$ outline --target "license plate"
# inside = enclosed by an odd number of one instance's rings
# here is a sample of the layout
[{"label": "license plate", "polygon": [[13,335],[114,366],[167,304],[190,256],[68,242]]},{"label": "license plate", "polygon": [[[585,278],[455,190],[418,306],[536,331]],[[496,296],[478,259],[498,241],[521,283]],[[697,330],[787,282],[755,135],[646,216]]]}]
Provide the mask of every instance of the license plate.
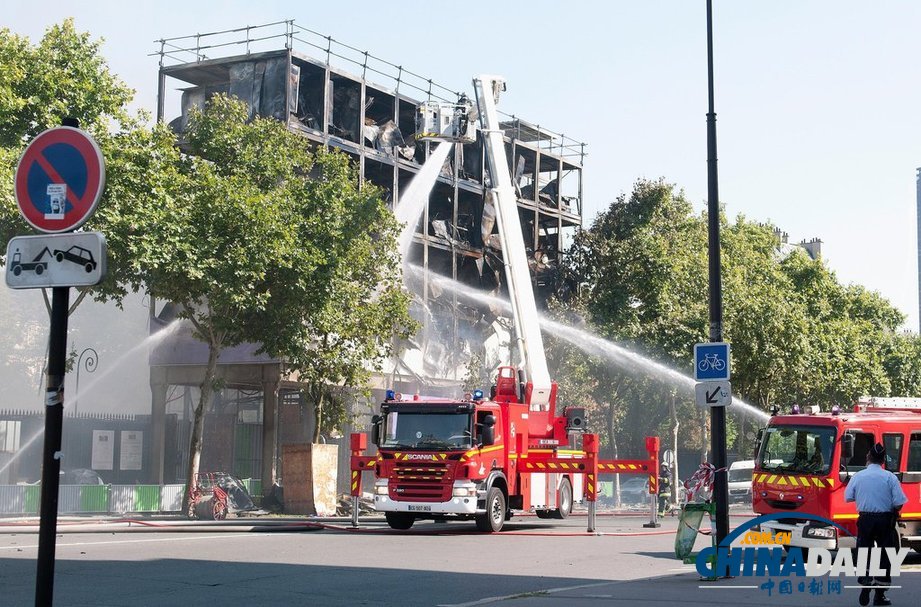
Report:
[{"label": "license plate", "polygon": [[433,508],[429,505],[408,505],[408,511],[421,511],[430,512]]}]

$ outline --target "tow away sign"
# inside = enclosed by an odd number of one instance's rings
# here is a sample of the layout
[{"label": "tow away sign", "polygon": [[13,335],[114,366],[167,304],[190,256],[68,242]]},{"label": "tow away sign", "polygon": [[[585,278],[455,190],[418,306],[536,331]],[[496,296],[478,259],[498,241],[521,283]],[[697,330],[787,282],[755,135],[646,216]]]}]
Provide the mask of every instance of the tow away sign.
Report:
[{"label": "tow away sign", "polygon": [[98,232],[83,232],[33,236],[17,236],[10,240],[6,254],[6,282],[9,287],[15,289],[92,286],[102,281],[106,272],[106,245],[104,235]]}]

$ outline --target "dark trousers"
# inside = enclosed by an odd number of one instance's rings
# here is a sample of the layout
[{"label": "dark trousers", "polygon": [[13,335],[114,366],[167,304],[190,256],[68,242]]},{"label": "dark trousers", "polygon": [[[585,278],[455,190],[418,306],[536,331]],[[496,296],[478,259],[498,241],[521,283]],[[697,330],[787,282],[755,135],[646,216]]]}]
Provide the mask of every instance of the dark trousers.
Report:
[{"label": "dark trousers", "polygon": [[[891,513],[860,513],[857,522],[857,547],[873,547],[874,543],[881,548],[898,548],[899,540],[895,525],[895,515]],[[889,585],[891,581],[891,566],[887,553],[883,551],[880,561],[881,568],[886,571],[886,575],[875,579],[883,585]],[[869,583],[870,579],[868,575],[862,583]]]}]

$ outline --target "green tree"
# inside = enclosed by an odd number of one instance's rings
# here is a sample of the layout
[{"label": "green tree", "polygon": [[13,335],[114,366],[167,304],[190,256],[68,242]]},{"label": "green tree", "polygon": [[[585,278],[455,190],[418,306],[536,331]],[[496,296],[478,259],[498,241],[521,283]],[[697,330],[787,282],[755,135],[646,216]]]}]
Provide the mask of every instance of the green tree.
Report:
[{"label": "green tree", "polygon": [[[733,344],[733,384],[736,395],[765,409],[771,404],[795,401],[807,404],[849,403],[862,394],[908,393],[917,389],[921,373],[915,357],[917,340],[895,334],[904,317],[884,298],[859,286],[843,286],[821,260],[813,260],[799,247],[781,247],[772,227],[737,217],[732,225],[721,216],[721,231],[724,338]],[[629,196],[622,195],[574,240],[567,269],[571,281],[583,285],[585,315],[596,332],[674,368],[687,368],[692,345],[707,338],[707,223],[670,183],[640,180]],[[668,432],[664,411],[672,386],[620,370],[625,375],[618,432],[634,440],[648,431]],[[680,388],[675,410],[692,422],[680,425],[684,444],[707,451],[706,412],[695,409]],[[740,436],[738,449],[747,452],[750,429],[742,422],[729,424],[729,436]]]},{"label": "green tree", "polygon": [[[689,345],[701,340],[706,328],[706,300],[699,295],[706,292],[706,229],[683,194],[665,181],[637,181],[630,196],[622,195],[597,217],[590,228],[576,237],[566,270],[570,280],[581,285],[589,327],[600,335],[667,366],[680,369],[687,365]],[[597,382],[602,393],[596,395],[597,400],[604,403],[607,432],[612,443],[622,436],[621,446],[634,453],[642,453],[643,437],[654,431],[667,435],[673,431],[677,416],[669,415],[674,389],[668,379],[656,378],[622,367],[615,369],[606,361],[606,380]],[[691,394],[683,387],[675,396],[677,411]],[[693,429],[685,423],[681,431],[687,436]]]},{"label": "green tree", "polygon": [[360,188],[346,157],[338,153],[311,151],[307,140],[288,131],[280,121],[258,118],[248,123],[245,103],[216,95],[202,112],[193,112],[181,152],[161,127],[142,137],[148,151],[135,159],[137,175],[156,170],[158,195],[147,198],[136,193],[109,225],[111,238],[126,248],[125,284],[177,305],[180,317],[190,321],[195,336],[208,345],[209,356],[193,421],[188,482],[194,480],[200,459],[204,410],[216,385],[217,359],[221,349],[245,342],[262,343],[261,350],[282,359],[312,387],[311,395],[317,400],[319,427],[328,384],[360,387],[368,375],[365,366],[380,361],[395,330],[409,327],[405,297],[399,287],[395,241],[396,225],[375,188]]},{"label": "green tree", "polygon": [[44,130],[61,124],[62,118],[73,117],[80,121],[81,127],[95,134],[109,133],[112,122],[122,127],[133,123],[126,108],[135,93],[110,71],[100,51],[102,40],[91,40],[89,33],[77,32],[72,19],[67,19],[60,24],[49,27],[37,45],[5,28],[0,31],[0,113],[5,118],[0,125],[0,147],[17,149]]},{"label": "green tree", "polygon": [[789,379],[805,377],[805,361],[808,351],[807,312],[788,275],[782,271],[777,239],[773,226],[752,223],[739,216],[733,225],[725,226],[722,232],[723,297],[725,312],[724,337],[732,342],[733,389],[746,400],[766,410],[777,400],[783,401],[789,394]]},{"label": "green tree", "polygon": [[891,396],[916,397],[921,396],[921,337],[915,334],[892,334],[884,349],[884,366],[891,385]]},{"label": "green tree", "polygon": [[[102,40],[92,40],[89,34],[76,31],[72,19],[47,29],[42,39],[35,44],[5,28],[0,31],[0,134],[0,243],[5,247],[11,237],[34,231],[19,215],[13,192],[13,179],[15,168],[26,144],[42,131],[60,125],[65,116],[78,119],[82,128],[90,132],[101,146],[108,161],[107,173],[110,186],[100,202],[100,210],[85,228],[106,232],[107,218],[119,213],[121,199],[113,193],[112,183],[121,181],[123,165],[111,157],[124,143],[123,138],[137,126],[137,119],[130,116],[127,108],[134,92],[111,72],[100,52]],[[19,326],[14,342],[3,348],[19,367],[40,376],[44,357],[29,354],[45,350],[39,342],[44,332],[43,325],[18,315],[11,315],[3,311],[3,318],[11,326]],[[121,261],[125,251],[109,242],[109,280],[92,291],[99,298],[124,295],[123,289],[117,288]],[[72,300],[71,313],[91,291],[82,288],[79,295]],[[143,180],[134,184],[138,191],[150,191]],[[25,335],[35,339],[30,347],[22,348]]]}]

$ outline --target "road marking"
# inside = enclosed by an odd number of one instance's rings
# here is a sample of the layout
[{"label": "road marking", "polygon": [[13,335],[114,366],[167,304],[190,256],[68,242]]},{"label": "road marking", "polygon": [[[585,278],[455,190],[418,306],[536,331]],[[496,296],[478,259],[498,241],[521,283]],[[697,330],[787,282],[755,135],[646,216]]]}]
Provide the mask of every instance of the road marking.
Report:
[{"label": "road marking", "polygon": [[[626,579],[624,580],[612,580],[603,582],[547,589],[537,589],[529,591],[523,591],[513,594],[501,596],[488,597],[474,601],[456,604],[440,604],[436,607],[475,607],[508,600],[533,596],[543,596],[551,594],[575,590],[620,584],[638,581],[635,579]],[[648,580],[665,577],[675,577],[677,576],[664,575],[641,579]],[[601,598],[605,598],[611,595],[591,595]]]},{"label": "road marking", "polygon": [[757,585],[736,585],[726,586],[704,585],[699,585],[698,588],[701,589],[757,589],[760,587]]},{"label": "road marking", "polygon": [[[60,543],[55,544],[59,548],[101,545],[122,544],[129,544],[163,542],[180,541],[188,541],[224,539],[247,537],[290,535],[297,535],[290,533],[272,533],[270,534],[249,534],[243,535],[239,534],[227,535],[222,535],[212,534],[201,536],[166,538],[155,538],[124,540],[113,540],[90,542]],[[33,549],[38,548],[37,544],[33,545],[11,546],[0,547],[0,550],[10,550]]]}]

